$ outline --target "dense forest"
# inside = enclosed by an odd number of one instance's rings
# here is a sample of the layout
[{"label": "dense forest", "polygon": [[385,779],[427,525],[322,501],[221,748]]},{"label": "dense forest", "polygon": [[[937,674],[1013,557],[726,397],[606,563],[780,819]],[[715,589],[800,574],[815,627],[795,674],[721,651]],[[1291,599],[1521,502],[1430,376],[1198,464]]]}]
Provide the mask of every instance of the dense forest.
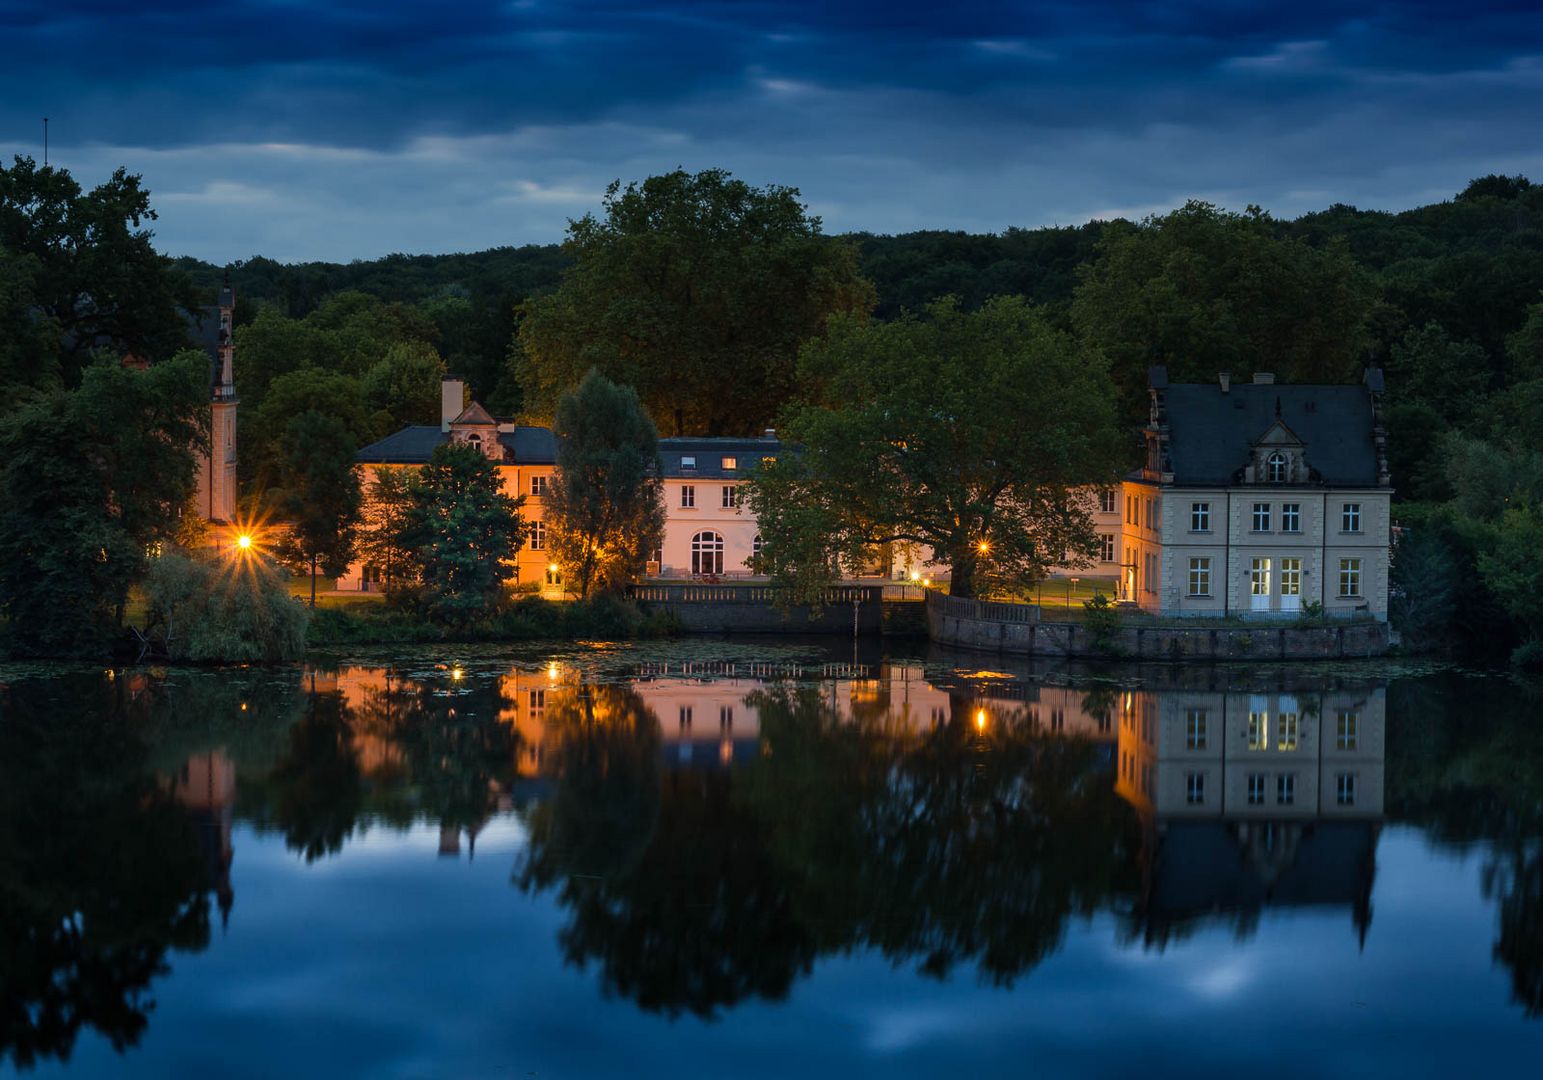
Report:
[{"label": "dense forest", "polygon": [[[1210,379],[1218,371],[1272,370],[1284,381],[1355,381],[1369,364],[1386,369],[1392,458],[1403,536],[1393,597],[1412,646],[1462,649],[1477,641],[1499,655],[1543,631],[1543,591],[1525,554],[1543,492],[1543,189],[1520,177],[1487,176],[1442,202],[1393,213],[1338,205],[1288,221],[1254,208],[1232,213],[1199,202],[1139,223],[1120,220],[981,235],[947,231],[844,235],[874,291],[873,314],[885,320],[949,294],[968,312],[996,296],[1022,296],[1052,321],[1108,355],[1128,423],[1141,420],[1146,366],[1163,361],[1179,379]],[[396,388],[411,373],[383,371],[385,356],[404,339],[430,347],[499,412],[530,407],[520,376],[518,325],[527,301],[556,292],[572,259],[564,246],[501,247],[474,254],[406,256],[350,263],[285,265],[257,257],[229,268],[240,302],[244,414],[258,439],[248,469],[260,467],[263,417],[290,407],[278,401],[264,411],[261,394],[275,369],[308,368],[300,394],[329,393],[364,437],[402,421],[433,420],[430,394],[418,394],[417,413]],[[207,294],[225,270],[186,259],[177,264]]]},{"label": "dense forest", "polygon": [[[572,222],[566,244],[351,262],[283,264],[259,256],[222,268],[153,251],[149,195],[124,171],[88,193],[65,174],[20,158],[0,181],[0,377],[11,413],[35,403],[42,441],[50,395],[77,393],[94,353],[168,360],[184,343],[185,313],[209,304],[226,275],[235,288],[243,484],[251,499],[282,486],[284,433],[299,412],[318,411],[355,446],[437,415],[439,375],[455,370],[495,413],[547,420],[554,391],[590,364],[612,364],[611,377],[677,403],[671,418],[650,405],[661,430],[750,431],[778,419],[806,391],[792,378],[799,344],[837,312],[889,321],[948,296],[967,314],[1002,296],[1023,298],[1054,331],[1108,361],[1126,431],[1144,418],[1146,368],[1162,362],[1176,381],[1213,379],[1218,371],[1273,371],[1282,382],[1355,382],[1369,365],[1384,367],[1400,539],[1393,603],[1412,646],[1506,650],[1523,643],[1524,659],[1543,659],[1543,573],[1529,554],[1543,495],[1543,189],[1522,177],[1483,176],[1446,201],[1394,213],[1337,205],[1287,221],[1252,206],[1238,213],[1195,201],[1162,216],[978,235],[945,231],[827,236],[787,189],[749,189],[720,171],[662,176],[608,195],[605,215]],[[654,235],[653,197],[678,210],[675,233]]]}]

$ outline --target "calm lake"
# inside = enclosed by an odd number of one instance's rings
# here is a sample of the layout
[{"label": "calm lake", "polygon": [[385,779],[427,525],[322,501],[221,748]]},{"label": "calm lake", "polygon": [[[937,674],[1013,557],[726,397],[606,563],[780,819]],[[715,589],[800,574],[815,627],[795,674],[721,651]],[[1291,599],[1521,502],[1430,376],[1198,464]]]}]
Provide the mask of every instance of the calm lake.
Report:
[{"label": "calm lake", "polygon": [[741,640],[354,654],[298,669],[224,671],[0,666],[0,1072],[87,1077],[381,1076],[385,1077],[1194,1075],[1246,1068],[1248,1076],[1536,1074],[1543,1038],[1543,696],[1503,676],[1397,666],[1072,668],[965,654],[867,652],[815,643]]}]

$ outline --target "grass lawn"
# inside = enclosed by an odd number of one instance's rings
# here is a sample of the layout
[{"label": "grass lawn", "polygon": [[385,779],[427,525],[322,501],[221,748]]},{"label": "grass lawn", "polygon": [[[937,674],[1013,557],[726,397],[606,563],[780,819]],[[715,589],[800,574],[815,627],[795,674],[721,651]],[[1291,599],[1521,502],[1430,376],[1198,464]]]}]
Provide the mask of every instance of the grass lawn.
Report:
[{"label": "grass lawn", "polygon": [[[316,587],[317,607],[342,607],[358,604],[374,604],[383,602],[385,596],[378,592],[336,591],[334,580],[318,577]],[[310,576],[292,578],[288,585],[291,595],[309,603],[311,592]]]},{"label": "grass lawn", "polygon": [[1022,592],[1010,598],[1016,602],[1039,604],[1043,608],[1071,608],[1081,612],[1083,603],[1092,599],[1098,592],[1113,600],[1116,594],[1117,579],[1109,577],[1080,577],[1075,583],[1068,578],[1052,578],[1043,582],[1035,589]]}]

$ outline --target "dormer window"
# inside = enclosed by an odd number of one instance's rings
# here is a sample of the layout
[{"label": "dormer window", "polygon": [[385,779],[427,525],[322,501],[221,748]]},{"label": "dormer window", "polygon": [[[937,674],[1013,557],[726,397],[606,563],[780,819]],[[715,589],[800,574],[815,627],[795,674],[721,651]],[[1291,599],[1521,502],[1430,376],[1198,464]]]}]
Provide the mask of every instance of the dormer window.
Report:
[{"label": "dormer window", "polygon": [[690,470],[694,471],[696,468],[696,460],[695,456],[682,456],[680,466],[682,470]]},{"label": "dormer window", "polygon": [[1286,483],[1288,474],[1288,460],[1285,454],[1277,451],[1270,455],[1266,464],[1266,470],[1268,482],[1273,483]]},{"label": "dormer window", "polygon": [[726,456],[722,458],[722,470],[729,471],[737,470],[737,457]]}]

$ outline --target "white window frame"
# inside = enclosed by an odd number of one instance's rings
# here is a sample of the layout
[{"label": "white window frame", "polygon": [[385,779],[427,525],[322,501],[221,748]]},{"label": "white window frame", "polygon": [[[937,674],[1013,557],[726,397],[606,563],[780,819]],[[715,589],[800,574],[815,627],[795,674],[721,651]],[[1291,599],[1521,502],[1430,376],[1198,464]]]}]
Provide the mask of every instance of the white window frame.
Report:
[{"label": "white window frame", "polygon": [[1188,596],[1197,598],[1211,596],[1211,557],[1191,557],[1189,561],[1188,581],[1189,589]]},{"label": "white window frame", "polygon": [[1296,772],[1283,772],[1277,775],[1277,805],[1294,805],[1296,789]]},{"label": "white window frame", "polygon": [[1187,772],[1185,776],[1186,782],[1186,804],[1191,805],[1205,805],[1205,772]]},{"label": "white window frame", "polygon": [[1186,726],[1185,730],[1186,750],[1193,751],[1205,751],[1208,746],[1208,711],[1200,708],[1188,708],[1186,712]]},{"label": "white window frame", "polygon": [[1246,801],[1248,805],[1264,805],[1266,800],[1267,773],[1256,772],[1247,774]]},{"label": "white window frame", "polygon": [[736,485],[724,485],[722,488],[722,499],[721,508],[726,509],[737,509],[739,505],[738,498],[738,489]]},{"label": "white window frame", "polygon": [[1191,509],[1191,532],[1204,533],[1210,533],[1210,502],[1193,502]]},{"label": "white window frame", "polygon": [[1359,599],[1361,594],[1362,559],[1357,558],[1343,558],[1339,560],[1339,568],[1338,597],[1342,599]]},{"label": "white window frame", "polygon": [[1289,474],[1289,460],[1283,452],[1275,451],[1268,457],[1266,464],[1266,473],[1269,483],[1280,484],[1286,482]]},{"label": "white window frame", "polygon": [[1353,806],[1356,802],[1356,782],[1357,774],[1353,772],[1337,773],[1336,780],[1336,800],[1338,806]]},{"label": "white window frame", "polygon": [[1252,506],[1252,522],[1251,531],[1255,533],[1270,533],[1271,517],[1271,504],[1267,502],[1254,502]]},{"label": "white window frame", "polygon": [[1101,562],[1112,563],[1116,561],[1116,546],[1114,534],[1103,532],[1100,536],[1101,554]]},{"label": "white window frame", "polygon": [[694,485],[682,485],[681,490],[681,499],[680,504],[681,508],[695,508],[695,489]]},{"label": "white window frame", "polygon": [[1338,710],[1336,716],[1336,748],[1341,751],[1353,752],[1359,749],[1359,713],[1351,710]]},{"label": "white window frame", "polygon": [[733,456],[724,456],[721,460],[721,466],[724,471],[737,471],[737,457]]},{"label": "white window frame", "polygon": [[1301,503],[1283,503],[1281,507],[1281,533],[1297,534],[1301,533]]},{"label": "white window frame", "polygon": [[684,471],[696,471],[696,459],[694,455],[683,455],[680,460],[680,468]]},{"label": "white window frame", "polygon": [[692,536],[691,547],[691,571],[693,575],[721,575],[723,571],[724,540],[723,535],[712,530],[704,530]]},{"label": "white window frame", "polygon": [[1116,511],[1116,493],[1114,489],[1101,489],[1099,496],[1100,511],[1104,513],[1112,513]]},{"label": "white window frame", "polygon": [[544,521],[540,519],[536,519],[531,522],[531,529],[529,539],[529,548],[533,551],[545,550],[546,542],[546,529]]},{"label": "white window frame", "polygon": [[1361,503],[1343,503],[1341,509],[1341,532],[1347,534],[1360,534],[1362,530],[1361,525],[1362,520]]},{"label": "white window frame", "polygon": [[549,477],[546,475],[536,475],[531,477],[531,496],[539,498],[547,496],[549,486]]}]

